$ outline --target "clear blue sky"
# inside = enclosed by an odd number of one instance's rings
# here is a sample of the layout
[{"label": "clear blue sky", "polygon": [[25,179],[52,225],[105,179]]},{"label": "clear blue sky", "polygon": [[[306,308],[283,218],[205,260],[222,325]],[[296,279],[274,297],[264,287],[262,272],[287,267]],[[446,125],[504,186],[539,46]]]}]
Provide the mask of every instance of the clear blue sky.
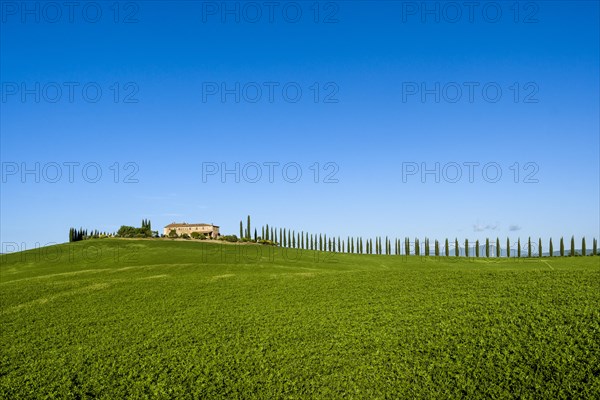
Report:
[{"label": "clear blue sky", "polygon": [[[0,41],[1,105],[1,238],[4,252],[7,243],[43,244],[66,241],[69,226],[114,231],[121,225],[139,225],[142,218],[150,218],[155,229],[174,221],[216,223],[224,233],[238,233],[238,223],[250,213],[256,226],[266,224],[332,235],[450,238],[521,237],[599,237],[599,92],[599,7],[597,1],[559,1],[521,2],[517,13],[512,2],[484,2],[472,11],[464,3],[428,2],[423,10],[421,2],[361,1],[279,3],[273,10],[268,2],[244,3],[229,2],[224,14],[221,2],[168,1],[112,2],[80,2],[78,8],[48,8],[44,2],[3,2]],[[240,182],[233,175],[205,175],[215,164],[232,169],[240,163]],[[439,163],[439,183],[434,173],[420,177],[422,165],[431,170]],[[262,178],[253,184],[255,162],[262,166]],[[270,162],[278,163],[271,183],[268,175]],[[291,182],[299,165],[303,175],[297,183]],[[315,184],[313,164],[319,162],[320,173]],[[23,167],[35,171],[38,162],[40,171],[22,176]],[[467,163],[476,163],[472,183]],[[463,177],[451,183],[459,164]],[[288,176],[282,176],[282,165],[288,166]],[[94,183],[97,166],[103,174]],[[498,166],[503,174],[494,182]],[[420,171],[406,175],[415,165]]]}]

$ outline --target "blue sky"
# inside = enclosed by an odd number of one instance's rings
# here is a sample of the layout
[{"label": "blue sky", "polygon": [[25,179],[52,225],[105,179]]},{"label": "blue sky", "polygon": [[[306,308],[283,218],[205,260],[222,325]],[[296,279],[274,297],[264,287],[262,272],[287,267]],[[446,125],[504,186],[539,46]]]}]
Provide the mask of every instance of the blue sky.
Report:
[{"label": "blue sky", "polygon": [[[512,2],[483,2],[471,12],[464,3],[391,1],[281,2],[271,12],[269,2],[227,2],[230,12],[223,13],[222,2],[179,1],[101,2],[81,2],[76,9],[50,8],[43,2],[3,2],[0,30],[1,236],[4,251],[7,243],[42,244],[66,241],[69,226],[114,231],[121,225],[139,225],[142,218],[150,218],[155,229],[174,221],[211,222],[220,225],[223,233],[237,233],[239,221],[250,214],[254,222],[331,235],[450,238],[521,237],[600,237],[599,114],[599,7],[597,1],[565,2],[556,1],[520,2],[517,13]],[[234,169],[238,162],[240,175],[206,175],[208,165]],[[271,183],[268,178],[268,163],[278,163]],[[421,176],[422,166],[434,171],[437,164],[439,173]],[[261,166],[262,178],[253,183],[257,164]],[[463,177],[452,182],[458,164]],[[475,166],[472,182],[468,181],[469,165]],[[412,175],[402,174],[416,165],[419,171]],[[303,175],[292,183],[297,168]],[[320,173],[315,184],[316,162]],[[22,176],[23,168],[35,171]]]}]

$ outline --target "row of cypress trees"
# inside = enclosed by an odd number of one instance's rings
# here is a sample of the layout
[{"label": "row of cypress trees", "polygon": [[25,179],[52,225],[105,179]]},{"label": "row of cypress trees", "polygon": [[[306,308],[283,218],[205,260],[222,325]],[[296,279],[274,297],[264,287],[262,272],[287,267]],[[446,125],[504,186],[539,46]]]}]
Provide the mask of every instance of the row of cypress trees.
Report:
[{"label": "row of cypress trees", "polygon": [[[430,238],[425,238],[422,244],[417,237],[412,244],[409,238],[405,237],[403,246],[400,239],[393,239],[380,237],[365,239],[361,237],[348,237],[343,240],[340,236],[334,237],[329,237],[325,234],[312,234],[304,231],[298,232],[285,228],[277,228],[267,225],[261,227],[261,235],[254,229],[252,238],[250,226],[250,218],[248,215],[246,230],[240,220],[240,237],[256,241],[260,239],[276,243],[282,247],[343,253],[399,255],[452,256],[481,257],[482,247],[485,252],[485,257],[501,257],[502,251],[499,237],[495,241],[495,246],[491,244],[489,239],[485,239],[485,246],[481,246],[479,240],[475,241],[473,252],[471,250],[469,240],[465,239],[462,254],[458,239],[455,239],[452,252],[448,238],[443,245],[436,239],[431,250]],[[518,239],[516,252],[511,250],[510,238],[507,238],[504,257],[514,256],[519,257],[525,256],[525,252],[521,245],[521,238]],[[530,236],[527,242],[526,257],[542,257],[543,251],[542,239],[538,239],[537,251],[533,252],[533,243]],[[560,256],[573,256],[578,255],[575,248],[575,240],[574,235],[571,239],[569,252],[565,253],[565,241],[561,236],[559,251]],[[552,239],[549,239],[549,257],[554,257],[554,248]],[[597,241],[594,237],[592,248],[592,255],[598,255]],[[587,251],[585,238],[582,238],[581,249],[581,254],[586,255]]]}]

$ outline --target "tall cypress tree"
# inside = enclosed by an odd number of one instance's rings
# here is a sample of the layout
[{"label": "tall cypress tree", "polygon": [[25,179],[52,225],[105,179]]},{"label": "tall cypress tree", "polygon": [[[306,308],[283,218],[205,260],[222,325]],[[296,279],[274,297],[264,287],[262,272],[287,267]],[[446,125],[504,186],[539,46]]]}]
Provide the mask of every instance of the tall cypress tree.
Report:
[{"label": "tall cypress tree", "polygon": [[257,241],[257,230],[255,227],[254,232],[254,241]]},{"label": "tall cypress tree", "polygon": [[586,256],[586,246],[585,237],[583,237],[582,240],[582,256]]},{"label": "tall cypress tree", "polygon": [[542,257],[542,242],[541,238],[539,238],[538,245],[538,257]]},{"label": "tall cypress tree", "polygon": [[475,257],[478,258],[479,256],[479,240],[476,240],[475,245]]},{"label": "tall cypress tree", "polygon": [[449,242],[447,238],[445,240],[445,256],[448,257],[449,255]]},{"label": "tall cypress tree", "polygon": [[592,255],[598,255],[597,248],[597,240],[595,237],[593,240],[593,250]]},{"label": "tall cypress tree", "polygon": [[456,237],[455,240],[455,256],[458,257],[459,257],[459,243]]},{"label": "tall cypress tree", "polygon": [[572,236],[571,241],[571,245],[570,256],[575,256],[575,241],[574,236]]},{"label": "tall cypress tree", "polygon": [[486,258],[489,258],[490,254],[490,249],[489,238],[486,238],[485,248]]},{"label": "tall cypress tree", "polygon": [[469,257],[469,246],[468,239],[465,239],[465,256],[468,257]]},{"label": "tall cypress tree", "polygon": [[506,247],[506,257],[509,258],[510,256],[510,241],[508,237],[507,236]]},{"label": "tall cypress tree", "polygon": [[247,218],[247,229],[246,233],[247,233],[246,237],[247,239],[251,239],[251,230],[250,215],[248,215]]},{"label": "tall cypress tree", "polygon": [[439,242],[436,238],[435,243],[435,256],[438,257],[440,256]]},{"label": "tall cypress tree", "polygon": [[531,237],[529,237],[528,240],[528,258],[531,258],[532,254],[531,239]]},{"label": "tall cypress tree", "polygon": [[561,258],[562,256],[563,258],[565,253],[564,242],[564,238],[562,237],[561,236],[559,248]]},{"label": "tall cypress tree", "polygon": [[420,248],[419,239],[417,238],[415,238],[415,255],[418,256],[420,255]]},{"label": "tall cypress tree", "polygon": [[550,238],[549,243],[549,256],[552,257],[553,257],[553,247],[552,238]]},{"label": "tall cypress tree", "polygon": [[496,245],[496,257],[499,258],[500,258],[501,254],[500,242],[498,237],[497,236]]}]

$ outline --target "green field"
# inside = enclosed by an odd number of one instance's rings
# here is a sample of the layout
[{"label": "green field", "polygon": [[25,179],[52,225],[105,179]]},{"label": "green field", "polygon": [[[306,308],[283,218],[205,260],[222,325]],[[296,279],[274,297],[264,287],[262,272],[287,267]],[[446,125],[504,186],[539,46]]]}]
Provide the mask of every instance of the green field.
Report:
[{"label": "green field", "polygon": [[0,399],[39,398],[298,398],[426,398],[600,398],[600,257],[549,258],[525,260],[432,258],[314,253],[310,251],[282,253],[282,249],[252,245],[223,245],[187,241],[98,239],[2,256],[0,271]]}]

